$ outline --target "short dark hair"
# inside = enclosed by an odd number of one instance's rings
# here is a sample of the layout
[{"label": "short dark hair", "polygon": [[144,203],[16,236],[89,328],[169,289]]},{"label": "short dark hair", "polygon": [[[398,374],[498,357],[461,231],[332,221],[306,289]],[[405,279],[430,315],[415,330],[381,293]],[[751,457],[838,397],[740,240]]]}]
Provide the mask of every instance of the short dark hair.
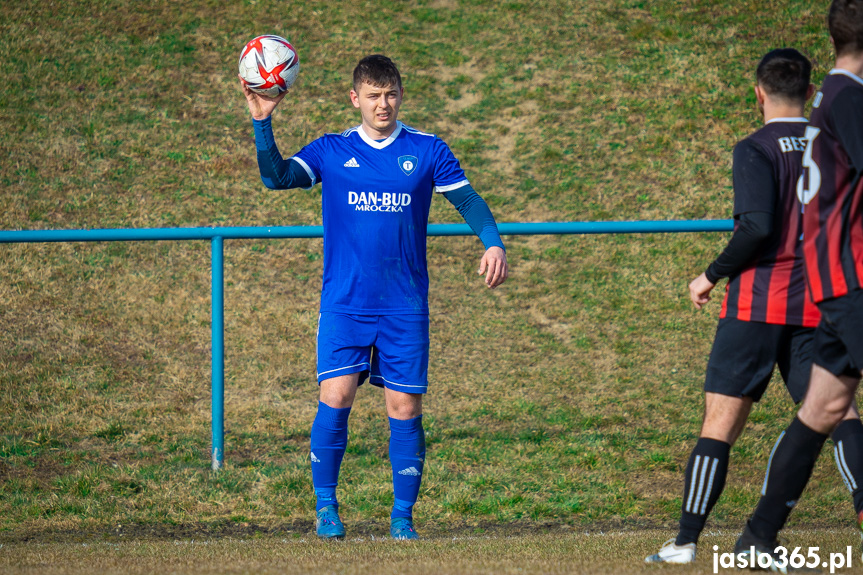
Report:
[{"label": "short dark hair", "polygon": [[830,34],[833,39],[837,57],[846,53],[857,53],[863,51],[863,0],[833,0],[828,13],[828,25]]},{"label": "short dark hair", "polygon": [[797,103],[806,101],[810,81],[812,65],[808,59],[796,49],[788,48],[783,48],[770,51],[761,59],[756,71],[757,82],[768,95]]},{"label": "short dark hair", "polygon": [[358,90],[362,83],[368,83],[377,87],[382,87],[394,86],[398,88],[402,88],[401,77],[399,72],[394,62],[389,58],[383,55],[377,54],[373,54],[365,57],[360,60],[353,72],[353,86],[354,90]]}]

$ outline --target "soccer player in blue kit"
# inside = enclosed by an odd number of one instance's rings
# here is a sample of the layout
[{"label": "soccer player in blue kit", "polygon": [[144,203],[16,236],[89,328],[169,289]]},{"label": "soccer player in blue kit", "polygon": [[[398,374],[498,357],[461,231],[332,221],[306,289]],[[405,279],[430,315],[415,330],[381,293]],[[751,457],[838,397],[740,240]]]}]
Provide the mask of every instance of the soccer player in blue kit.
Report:
[{"label": "soccer player in blue kit", "polygon": [[426,234],[431,198],[437,192],[450,201],[480,238],[486,249],[478,267],[490,289],[505,282],[508,272],[504,247],[489,207],[473,189],[452,152],[442,139],[407,126],[397,119],[404,92],[399,71],[390,59],[379,54],[363,57],[354,70],[350,101],[360,112],[362,124],[339,134],[325,134],[285,161],[275,145],[270,116],[285,94],[269,99],[242,86],[253,120],[259,168],[264,185],[271,189],[310,188],[321,181],[324,236],[324,265],[317,347],[317,374],[321,396],[311,433],[311,466],[316,499],[316,535],[327,540],[345,537],[336,492],[340,467],[347,443],[349,414],[358,388],[367,378],[374,386],[383,387],[391,434],[389,448],[393,476],[394,497],[390,533],[396,539],[418,539],[413,523],[413,508],[418,496],[426,451],[422,421],[422,397],[426,393],[429,347],[428,286]]}]

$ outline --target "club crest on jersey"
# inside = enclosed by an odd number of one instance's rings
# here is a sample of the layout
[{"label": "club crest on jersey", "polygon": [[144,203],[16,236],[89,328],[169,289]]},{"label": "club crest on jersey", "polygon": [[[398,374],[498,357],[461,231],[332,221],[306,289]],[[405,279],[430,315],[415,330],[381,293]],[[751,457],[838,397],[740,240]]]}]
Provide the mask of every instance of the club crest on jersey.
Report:
[{"label": "club crest on jersey", "polygon": [[414,172],[418,164],[418,158],[414,156],[409,155],[399,156],[398,160],[399,166],[404,173],[409,176]]}]

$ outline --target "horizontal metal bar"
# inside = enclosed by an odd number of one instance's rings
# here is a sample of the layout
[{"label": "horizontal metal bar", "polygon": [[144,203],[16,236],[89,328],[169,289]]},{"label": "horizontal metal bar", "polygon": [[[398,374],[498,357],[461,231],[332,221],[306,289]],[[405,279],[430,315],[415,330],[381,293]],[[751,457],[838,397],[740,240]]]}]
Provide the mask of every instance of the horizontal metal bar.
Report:
[{"label": "horizontal metal bar", "polygon": [[[319,238],[323,236],[323,226],[275,226],[271,227],[230,227],[172,228],[50,230],[0,230],[0,243],[116,241],[210,240],[218,236],[227,239],[306,238]],[[707,232],[728,231],[733,230],[733,220],[668,220],[662,221],[550,222],[528,223],[499,223],[498,227],[501,235],[541,235],[586,234]],[[429,224],[427,232],[429,236],[462,236],[475,234],[467,224]]]},{"label": "horizontal metal bar", "polygon": [[[498,228],[501,235],[550,235],[575,234],[656,233],[701,232],[733,231],[733,220],[669,220],[667,221],[611,221],[589,222],[552,222],[530,223],[499,223]],[[429,224],[428,229],[428,236],[474,235],[468,224]]]},{"label": "horizontal metal bar", "polygon": [[0,243],[25,242],[63,242],[86,241],[147,241],[170,240],[211,240],[216,237],[222,237],[226,239],[261,238],[299,238],[322,237],[323,231],[322,226],[289,226],[285,227],[223,227],[201,228],[162,228],[116,229],[65,230],[0,231]]}]

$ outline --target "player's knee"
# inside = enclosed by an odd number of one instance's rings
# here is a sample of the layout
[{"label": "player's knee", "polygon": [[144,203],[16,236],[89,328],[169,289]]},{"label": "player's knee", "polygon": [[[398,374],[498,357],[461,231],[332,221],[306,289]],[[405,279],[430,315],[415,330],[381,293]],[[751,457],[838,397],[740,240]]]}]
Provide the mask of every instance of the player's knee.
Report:
[{"label": "player's knee", "polygon": [[705,423],[701,430],[700,437],[712,439],[733,445],[740,434],[741,429],[732,422],[723,422],[719,425],[715,421],[711,424]]},{"label": "player's knee", "polygon": [[820,402],[820,405],[814,405],[814,402],[804,403],[799,412],[798,417],[806,426],[820,433],[829,434],[844,419],[848,412],[849,406],[847,402],[835,399],[830,401]]},{"label": "player's knee", "polygon": [[705,414],[700,435],[701,437],[713,439],[733,445],[744,427],[752,404],[752,398],[739,398],[724,396],[717,394],[708,394],[706,404]]},{"label": "player's knee", "polygon": [[415,418],[422,414],[422,395],[418,394],[390,393],[387,399],[387,408],[388,416],[395,419],[404,420]]},{"label": "player's knee", "polygon": [[849,406],[847,402],[837,400],[828,404],[825,413],[825,423],[828,423],[831,427],[834,427],[840,423],[848,413]]},{"label": "player's knee", "polygon": [[422,411],[420,406],[404,405],[392,406],[388,409],[388,416],[394,419],[405,420],[412,419],[421,415]]},{"label": "player's knee", "polygon": [[332,408],[337,409],[352,407],[355,394],[347,392],[343,390],[331,390],[322,391],[320,397],[320,401]]},{"label": "player's knee", "polygon": [[852,402],[852,404],[846,411],[842,419],[843,420],[852,420],[859,419],[860,417],[856,404],[856,402]]}]

